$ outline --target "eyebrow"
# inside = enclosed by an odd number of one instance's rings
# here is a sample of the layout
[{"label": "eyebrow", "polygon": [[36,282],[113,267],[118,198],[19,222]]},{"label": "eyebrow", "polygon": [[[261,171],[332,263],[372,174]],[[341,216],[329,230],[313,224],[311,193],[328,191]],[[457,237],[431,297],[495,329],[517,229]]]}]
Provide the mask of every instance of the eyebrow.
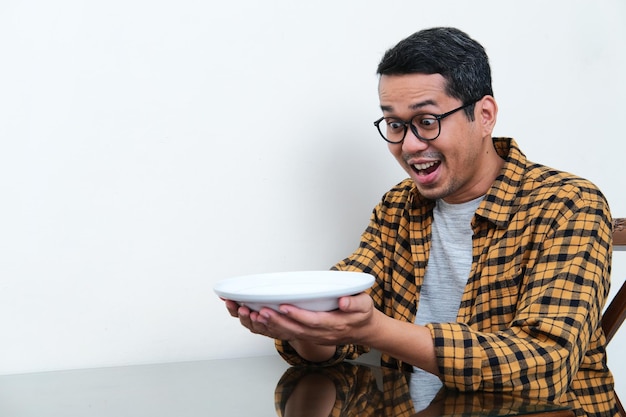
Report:
[{"label": "eyebrow", "polygon": [[[431,105],[436,105],[435,101],[431,99],[409,105],[409,109],[413,110],[417,110],[426,106]],[[390,106],[381,105],[381,110],[385,112],[393,112],[393,108]]]}]

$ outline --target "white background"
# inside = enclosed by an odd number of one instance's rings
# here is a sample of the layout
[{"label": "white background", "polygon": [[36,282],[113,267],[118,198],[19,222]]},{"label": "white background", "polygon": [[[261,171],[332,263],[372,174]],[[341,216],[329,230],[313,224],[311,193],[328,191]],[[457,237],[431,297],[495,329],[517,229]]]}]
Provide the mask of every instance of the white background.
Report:
[{"label": "white background", "polygon": [[[626,107],[626,4],[622,0],[578,1],[325,1],[308,2],[239,0],[226,2],[121,0],[97,1],[1,0],[0,9],[0,374],[66,369],[260,355],[274,352],[271,341],[247,333],[227,313],[211,288],[218,279],[249,273],[327,268],[355,248],[372,208],[387,189],[405,177],[371,124],[378,116],[375,68],[384,51],[414,31],[436,25],[458,26],[483,44],[491,57],[495,95],[501,109],[495,135],[514,136],[529,158],[591,179],[605,192],[615,215],[626,217],[623,172],[626,147],[623,126]],[[610,364],[617,375],[618,391],[626,398],[625,330],[610,346]],[[626,259],[615,263],[614,280],[618,286],[626,275]]]}]

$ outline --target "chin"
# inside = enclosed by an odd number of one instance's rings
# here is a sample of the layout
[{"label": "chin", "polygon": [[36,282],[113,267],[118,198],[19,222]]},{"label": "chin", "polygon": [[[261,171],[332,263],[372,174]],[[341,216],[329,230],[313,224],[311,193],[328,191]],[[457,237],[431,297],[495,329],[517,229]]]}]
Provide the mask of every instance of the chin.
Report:
[{"label": "chin", "polygon": [[439,199],[445,197],[445,194],[441,192],[442,191],[435,188],[432,188],[424,187],[417,183],[416,182],[418,192],[424,197],[428,199],[433,200]]}]

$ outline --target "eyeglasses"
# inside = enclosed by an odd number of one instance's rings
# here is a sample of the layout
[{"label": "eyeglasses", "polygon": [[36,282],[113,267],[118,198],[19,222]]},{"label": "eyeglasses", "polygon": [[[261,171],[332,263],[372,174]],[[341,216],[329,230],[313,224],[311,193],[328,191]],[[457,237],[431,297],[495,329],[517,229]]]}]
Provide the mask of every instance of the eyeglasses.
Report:
[{"label": "eyeglasses", "polygon": [[382,117],[374,122],[374,123],[383,139],[389,143],[396,144],[403,142],[409,127],[414,135],[421,140],[426,141],[430,141],[434,140],[440,135],[441,129],[441,120],[463,109],[475,104],[479,100],[475,100],[469,103],[445,113],[437,115],[435,114],[418,114],[408,121],[405,121],[398,118],[390,117]]}]

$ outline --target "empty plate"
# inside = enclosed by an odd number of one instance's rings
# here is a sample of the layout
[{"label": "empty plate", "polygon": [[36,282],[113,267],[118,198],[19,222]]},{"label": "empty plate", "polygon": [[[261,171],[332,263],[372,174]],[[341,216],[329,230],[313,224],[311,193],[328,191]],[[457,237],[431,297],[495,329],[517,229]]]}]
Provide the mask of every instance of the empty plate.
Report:
[{"label": "empty plate", "polygon": [[372,275],[360,272],[324,270],[326,271],[304,271],[284,272],[249,275],[225,279],[215,283],[214,290],[220,297],[235,301],[256,311],[266,307],[277,310],[280,304],[289,304],[312,311],[330,311],[338,308],[338,299],[343,296],[357,294],[372,286],[374,279]]}]

